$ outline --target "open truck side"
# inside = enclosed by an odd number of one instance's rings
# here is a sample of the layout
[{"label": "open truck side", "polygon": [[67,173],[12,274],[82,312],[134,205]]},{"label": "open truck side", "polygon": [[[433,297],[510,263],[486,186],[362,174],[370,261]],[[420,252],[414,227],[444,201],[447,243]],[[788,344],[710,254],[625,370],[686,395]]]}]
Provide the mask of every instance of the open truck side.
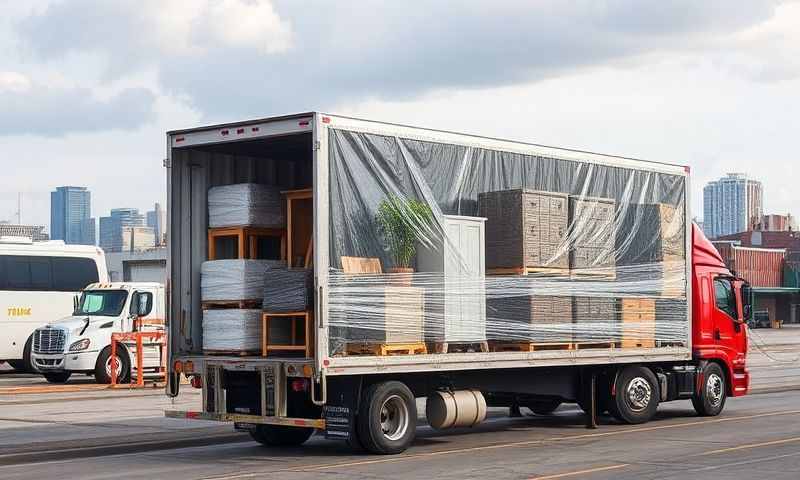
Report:
[{"label": "open truck side", "polygon": [[[592,416],[603,410],[628,423],[649,421],[661,401],[692,399],[699,414],[720,414],[727,396],[744,395],[748,388],[745,321],[750,312],[746,283],[730,274],[711,245],[689,221],[689,171],[686,167],[309,112],[293,115],[167,133],[169,256],[168,262],[169,396],[179,395],[179,374],[189,375],[203,391],[201,410],[167,412],[168,416],[233,422],[263,444],[302,444],[315,429],[378,453],[402,452],[414,439],[417,397],[428,397],[426,417],[436,429],[481,422],[487,406],[526,406],[538,413],[551,413],[562,402],[576,402]],[[313,343],[312,354],[264,350],[263,355],[238,356],[204,348],[203,316],[208,306],[201,297],[201,270],[210,249],[208,189],[241,183],[275,185],[285,192],[310,191],[312,227],[303,265],[313,269],[313,289],[306,341]],[[386,232],[376,235],[374,221],[381,204],[412,201],[426,212],[405,222],[414,225],[417,248],[416,273],[387,273]],[[492,229],[512,216],[506,198],[522,199],[520,242],[509,246]],[[653,207],[670,220],[643,239],[633,232],[649,231]],[[500,255],[521,248],[522,265],[500,265]],[[545,212],[544,201],[571,219],[560,229],[561,213]],[[663,258],[650,255],[668,242],[672,251]],[[488,230],[475,236],[466,231],[475,228]],[[287,269],[295,265],[294,255],[288,256]],[[545,216],[552,225],[544,232]]]}]

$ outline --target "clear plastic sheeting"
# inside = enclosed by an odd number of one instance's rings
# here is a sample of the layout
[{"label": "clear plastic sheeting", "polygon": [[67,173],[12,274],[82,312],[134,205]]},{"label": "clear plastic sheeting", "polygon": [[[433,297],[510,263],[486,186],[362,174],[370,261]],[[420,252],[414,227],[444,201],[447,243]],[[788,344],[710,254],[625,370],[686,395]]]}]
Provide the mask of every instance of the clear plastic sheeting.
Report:
[{"label": "clear plastic sheeting", "polygon": [[[331,354],[350,354],[367,344],[426,344],[428,352],[479,351],[533,351],[537,349],[624,348],[655,348],[688,345],[686,226],[685,208],[686,176],[632,166],[607,156],[604,164],[576,161],[574,152],[566,159],[342,130],[330,130],[330,262],[328,304]],[[381,266],[380,272],[343,269],[342,257],[361,258]]]},{"label": "clear plastic sheeting", "polygon": [[285,213],[283,211],[283,200],[279,187],[275,186],[251,183],[244,183],[213,187],[208,190],[208,211],[210,228],[237,226],[266,227],[284,227],[286,223]]},{"label": "clear plastic sheeting", "polygon": [[268,260],[232,259],[216,260],[203,262],[201,269],[201,301],[205,302],[214,301],[224,301],[261,300],[264,290],[266,274],[270,268],[280,268],[285,267],[285,262]]},{"label": "clear plastic sheeting", "polygon": [[305,269],[272,268],[268,272],[264,284],[262,309],[266,312],[273,313],[289,313],[309,311],[312,307],[313,289],[313,270]]},{"label": "clear plastic sheeting", "polygon": [[262,326],[261,311],[256,309],[219,309],[215,310],[204,310],[203,315],[203,348],[207,351],[218,351],[249,352],[260,351],[261,347]]}]

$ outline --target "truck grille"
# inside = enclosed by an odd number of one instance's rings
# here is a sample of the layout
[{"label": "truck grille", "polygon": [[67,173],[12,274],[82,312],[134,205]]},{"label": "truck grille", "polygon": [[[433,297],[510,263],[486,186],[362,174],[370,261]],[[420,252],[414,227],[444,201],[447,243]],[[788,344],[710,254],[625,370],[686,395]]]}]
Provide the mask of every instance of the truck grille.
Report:
[{"label": "truck grille", "polygon": [[36,329],[33,340],[33,352],[41,354],[50,354],[63,353],[66,334],[64,330],[58,329]]}]

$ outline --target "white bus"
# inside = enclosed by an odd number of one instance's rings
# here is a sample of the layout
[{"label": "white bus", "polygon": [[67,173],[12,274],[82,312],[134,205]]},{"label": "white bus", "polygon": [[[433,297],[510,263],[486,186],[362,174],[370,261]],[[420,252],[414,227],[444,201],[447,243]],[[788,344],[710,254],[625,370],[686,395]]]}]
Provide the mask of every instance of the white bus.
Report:
[{"label": "white bus", "polygon": [[74,308],[74,296],[89,284],[109,282],[103,250],[94,246],[78,245],[67,245],[60,241],[35,242],[25,237],[0,237],[0,361],[7,361],[14,369],[31,371],[30,356],[33,332],[39,327],[69,314]]}]

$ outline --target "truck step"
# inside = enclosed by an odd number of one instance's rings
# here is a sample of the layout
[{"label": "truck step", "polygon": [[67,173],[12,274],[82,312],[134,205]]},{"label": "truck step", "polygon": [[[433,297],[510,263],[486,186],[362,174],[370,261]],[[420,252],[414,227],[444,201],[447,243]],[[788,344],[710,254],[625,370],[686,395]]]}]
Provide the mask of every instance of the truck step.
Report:
[{"label": "truck step", "polygon": [[344,351],[344,355],[369,355],[378,356],[401,355],[418,355],[427,354],[428,350],[426,344],[422,342],[416,343],[348,343]]},{"label": "truck step", "polygon": [[556,343],[558,342],[548,343],[522,342],[518,341],[489,341],[489,348],[491,352],[530,352],[548,350],[573,350],[575,344],[570,342]]}]

